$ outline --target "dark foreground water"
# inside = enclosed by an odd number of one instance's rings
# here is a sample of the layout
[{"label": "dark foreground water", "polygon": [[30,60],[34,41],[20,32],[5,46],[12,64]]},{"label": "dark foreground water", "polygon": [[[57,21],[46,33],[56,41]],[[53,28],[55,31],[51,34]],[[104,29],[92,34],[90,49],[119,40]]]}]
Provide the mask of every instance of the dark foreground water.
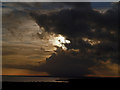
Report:
[{"label": "dark foreground water", "polygon": [[85,90],[93,89],[98,90],[99,87],[99,90],[103,90],[104,89],[108,90],[108,88],[110,88],[114,87],[113,90],[117,90],[118,87],[117,86],[119,85],[118,81],[120,81],[120,78],[98,78],[94,77],[90,78],[90,77],[85,78],[87,77],[77,78],[69,78],[53,77],[24,77],[18,76],[20,77],[16,76],[17,77],[13,76],[3,76],[2,89],[3,90],[42,90],[46,89],[59,90],[65,89],[70,90],[68,89],[77,90],[82,90],[87,89]]}]

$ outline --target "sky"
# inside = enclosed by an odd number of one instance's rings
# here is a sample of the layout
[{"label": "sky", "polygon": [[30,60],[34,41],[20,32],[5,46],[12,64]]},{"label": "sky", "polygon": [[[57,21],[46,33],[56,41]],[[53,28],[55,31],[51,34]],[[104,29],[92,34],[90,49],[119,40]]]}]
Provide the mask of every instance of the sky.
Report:
[{"label": "sky", "polygon": [[118,11],[119,13],[118,7],[119,3],[114,2],[108,3],[110,2],[96,2],[98,3],[92,2],[93,3],[87,2],[81,2],[77,3],[73,2],[69,3],[63,2],[65,3],[56,2],[58,3],[46,2],[41,2],[37,3],[33,2],[18,2],[3,2],[2,5],[2,65],[2,69],[3,75],[28,75],[51,76],[70,76],[74,77],[79,76],[87,76],[110,77],[115,77],[119,76],[119,69],[120,65],[118,62]]}]

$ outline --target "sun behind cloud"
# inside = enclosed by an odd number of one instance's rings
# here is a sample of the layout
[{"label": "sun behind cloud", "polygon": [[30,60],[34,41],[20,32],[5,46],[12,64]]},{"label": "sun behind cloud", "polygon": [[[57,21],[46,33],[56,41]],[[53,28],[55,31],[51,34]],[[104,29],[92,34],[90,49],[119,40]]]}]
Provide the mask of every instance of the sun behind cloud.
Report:
[{"label": "sun behind cloud", "polygon": [[54,34],[52,35],[51,35],[49,40],[51,44],[52,43],[54,46],[61,47],[63,50],[67,50],[67,47],[63,44],[70,44],[70,41],[66,39],[63,35],[59,34],[57,36]]}]

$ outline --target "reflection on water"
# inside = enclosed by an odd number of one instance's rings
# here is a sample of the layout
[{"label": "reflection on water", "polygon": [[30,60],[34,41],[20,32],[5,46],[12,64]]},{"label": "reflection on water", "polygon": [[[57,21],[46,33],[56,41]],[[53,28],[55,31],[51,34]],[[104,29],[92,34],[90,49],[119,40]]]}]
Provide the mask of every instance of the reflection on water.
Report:
[{"label": "reflection on water", "polygon": [[[38,76],[34,77],[30,77],[24,76],[26,77],[20,76],[3,76],[2,79],[3,82],[68,82],[66,80],[68,79],[64,78],[52,77],[36,77]],[[62,81],[63,80],[65,81]]]}]

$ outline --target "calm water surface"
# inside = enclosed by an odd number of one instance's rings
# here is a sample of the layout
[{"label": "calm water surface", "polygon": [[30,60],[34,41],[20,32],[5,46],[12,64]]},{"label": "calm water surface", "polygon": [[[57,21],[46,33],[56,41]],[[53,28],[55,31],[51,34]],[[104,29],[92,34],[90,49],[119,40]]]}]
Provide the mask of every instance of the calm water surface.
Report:
[{"label": "calm water surface", "polygon": [[[34,77],[32,77],[28,76],[30,77],[24,76],[26,77],[20,76],[2,76],[2,81],[4,82],[67,82],[65,81],[58,81],[60,80],[67,80],[67,78],[63,78],[53,77],[36,77],[38,76]],[[56,81],[56,80],[57,80],[57,81]]]}]

